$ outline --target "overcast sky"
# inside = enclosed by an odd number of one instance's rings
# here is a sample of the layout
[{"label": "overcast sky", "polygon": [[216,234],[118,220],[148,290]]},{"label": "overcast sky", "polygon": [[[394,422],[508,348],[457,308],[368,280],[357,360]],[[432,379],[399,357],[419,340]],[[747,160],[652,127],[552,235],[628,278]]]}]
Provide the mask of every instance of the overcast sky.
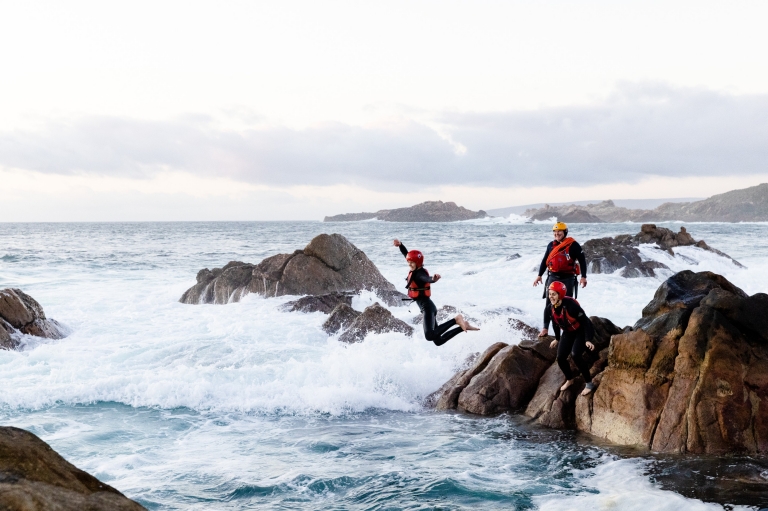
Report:
[{"label": "overcast sky", "polygon": [[705,196],[768,181],[768,66],[766,62],[768,5],[764,2],[467,1],[305,2],[0,2],[0,221],[87,220],[244,220],[321,219],[324,215],[405,206],[426,200],[452,200],[472,210],[548,201]]}]

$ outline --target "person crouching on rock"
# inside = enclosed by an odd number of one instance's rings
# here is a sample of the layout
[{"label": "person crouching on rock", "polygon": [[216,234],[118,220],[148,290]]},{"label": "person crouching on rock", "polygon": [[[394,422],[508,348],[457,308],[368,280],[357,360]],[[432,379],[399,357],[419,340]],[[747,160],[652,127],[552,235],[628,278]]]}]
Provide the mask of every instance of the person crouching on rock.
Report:
[{"label": "person crouching on rock", "polygon": [[566,296],[567,288],[562,282],[554,282],[549,285],[548,292],[548,306],[545,316],[552,321],[556,339],[549,344],[551,348],[557,347],[557,362],[566,379],[560,390],[564,391],[571,386],[576,375],[572,373],[568,358],[570,354],[586,383],[581,395],[587,395],[594,390],[595,386],[592,382],[590,371],[590,366],[582,357],[585,349],[594,350],[595,346],[591,341],[594,336],[594,328],[589,318],[576,300]]},{"label": "person crouching on rock", "polygon": [[544,325],[538,337],[547,336],[550,322],[547,318],[547,311],[549,307],[546,291],[551,283],[556,281],[561,282],[566,286],[568,296],[573,298],[577,277],[581,273],[580,284],[583,289],[587,285],[586,268],[586,260],[581,247],[573,238],[567,237],[568,231],[567,225],[562,222],[556,222],[553,227],[554,240],[548,244],[545,254],[541,262],[537,277],[533,282],[534,287],[542,283],[542,276],[546,270],[548,275],[546,280],[544,297],[545,301],[544,314]]},{"label": "person crouching on rock", "polygon": [[[411,270],[406,279],[406,287],[409,299],[414,300],[418,305],[423,315],[423,325],[425,338],[439,347],[458,334],[464,331],[480,329],[470,325],[460,313],[452,319],[440,325],[437,324],[437,309],[430,297],[431,293],[430,285],[441,279],[439,273],[431,277],[423,265],[423,254],[416,250],[409,251],[399,240],[395,239],[392,244],[398,248],[405,257]],[[451,329],[458,324],[459,328]]]}]

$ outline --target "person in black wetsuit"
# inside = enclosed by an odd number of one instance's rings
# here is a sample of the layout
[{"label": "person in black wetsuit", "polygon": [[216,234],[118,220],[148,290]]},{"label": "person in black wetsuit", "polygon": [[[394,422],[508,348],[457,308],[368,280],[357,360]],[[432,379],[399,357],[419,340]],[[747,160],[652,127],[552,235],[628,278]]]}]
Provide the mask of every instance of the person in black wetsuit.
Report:
[{"label": "person in black wetsuit", "polygon": [[582,288],[587,286],[586,267],[586,260],[581,247],[573,238],[567,237],[568,231],[567,224],[558,221],[553,227],[554,240],[548,244],[545,254],[541,262],[537,277],[533,282],[534,287],[542,283],[542,276],[546,270],[548,275],[545,285],[545,292],[543,297],[545,301],[544,316],[544,324],[539,336],[542,337],[548,335],[549,323],[546,313],[549,307],[549,303],[547,299],[547,290],[552,282],[561,282],[567,287],[567,296],[573,297],[579,273],[581,277],[579,282]]},{"label": "person in black wetsuit", "polygon": [[548,306],[545,316],[552,321],[556,339],[549,344],[551,348],[557,347],[557,362],[566,379],[560,390],[564,391],[573,384],[573,379],[579,374],[573,374],[568,359],[569,353],[586,383],[581,395],[586,395],[593,391],[595,386],[592,382],[590,371],[590,365],[581,357],[585,349],[594,350],[595,346],[591,341],[594,336],[594,328],[589,318],[575,299],[566,296],[566,286],[561,282],[553,282],[548,289]]},{"label": "person in black wetsuit", "polygon": [[[480,329],[470,325],[460,313],[454,318],[438,326],[436,318],[437,310],[431,298],[431,284],[436,282],[441,278],[438,273],[431,277],[423,265],[423,254],[416,250],[409,251],[399,240],[395,239],[392,244],[398,247],[408,263],[411,270],[408,275],[406,286],[409,298],[415,301],[423,314],[423,325],[425,338],[439,347],[458,334],[464,331]],[[459,328],[451,328],[458,325]]]}]

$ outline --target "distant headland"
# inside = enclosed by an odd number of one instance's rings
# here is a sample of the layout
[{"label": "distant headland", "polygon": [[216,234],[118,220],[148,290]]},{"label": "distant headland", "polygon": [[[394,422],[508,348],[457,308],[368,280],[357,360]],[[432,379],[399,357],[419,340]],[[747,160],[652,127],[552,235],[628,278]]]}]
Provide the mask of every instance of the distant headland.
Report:
[{"label": "distant headland", "polygon": [[375,219],[383,221],[396,222],[451,222],[484,218],[488,216],[485,211],[472,211],[460,206],[453,202],[428,201],[409,207],[385,210],[381,210],[374,213],[350,213],[324,217],[324,222],[334,222],[359,221]]}]

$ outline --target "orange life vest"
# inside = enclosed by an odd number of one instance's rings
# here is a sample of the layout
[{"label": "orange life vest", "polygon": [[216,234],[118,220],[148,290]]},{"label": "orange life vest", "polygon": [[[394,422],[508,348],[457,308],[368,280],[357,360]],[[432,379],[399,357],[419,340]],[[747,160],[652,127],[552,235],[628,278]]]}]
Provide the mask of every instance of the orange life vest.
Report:
[{"label": "orange life vest", "polygon": [[[554,305],[551,305],[551,313],[553,322],[565,330],[570,331],[575,331],[579,329],[581,325],[577,318],[571,317],[563,303],[560,308],[560,312],[558,313]],[[561,301],[571,300],[578,305],[578,301],[569,297],[563,297]]]},{"label": "orange life vest", "polygon": [[546,266],[551,273],[566,273],[576,275],[580,275],[580,269],[576,260],[570,257],[569,250],[570,246],[576,241],[572,238],[568,237],[558,244],[553,247],[546,261]]},{"label": "orange life vest", "polygon": [[[408,275],[406,279],[407,281],[408,297],[415,300],[416,299],[424,297],[431,297],[430,283],[428,282],[426,283],[424,288],[419,288],[417,283],[412,280],[413,272],[412,270]],[[425,273],[429,276],[428,271],[424,268],[418,268],[423,269]]]}]

